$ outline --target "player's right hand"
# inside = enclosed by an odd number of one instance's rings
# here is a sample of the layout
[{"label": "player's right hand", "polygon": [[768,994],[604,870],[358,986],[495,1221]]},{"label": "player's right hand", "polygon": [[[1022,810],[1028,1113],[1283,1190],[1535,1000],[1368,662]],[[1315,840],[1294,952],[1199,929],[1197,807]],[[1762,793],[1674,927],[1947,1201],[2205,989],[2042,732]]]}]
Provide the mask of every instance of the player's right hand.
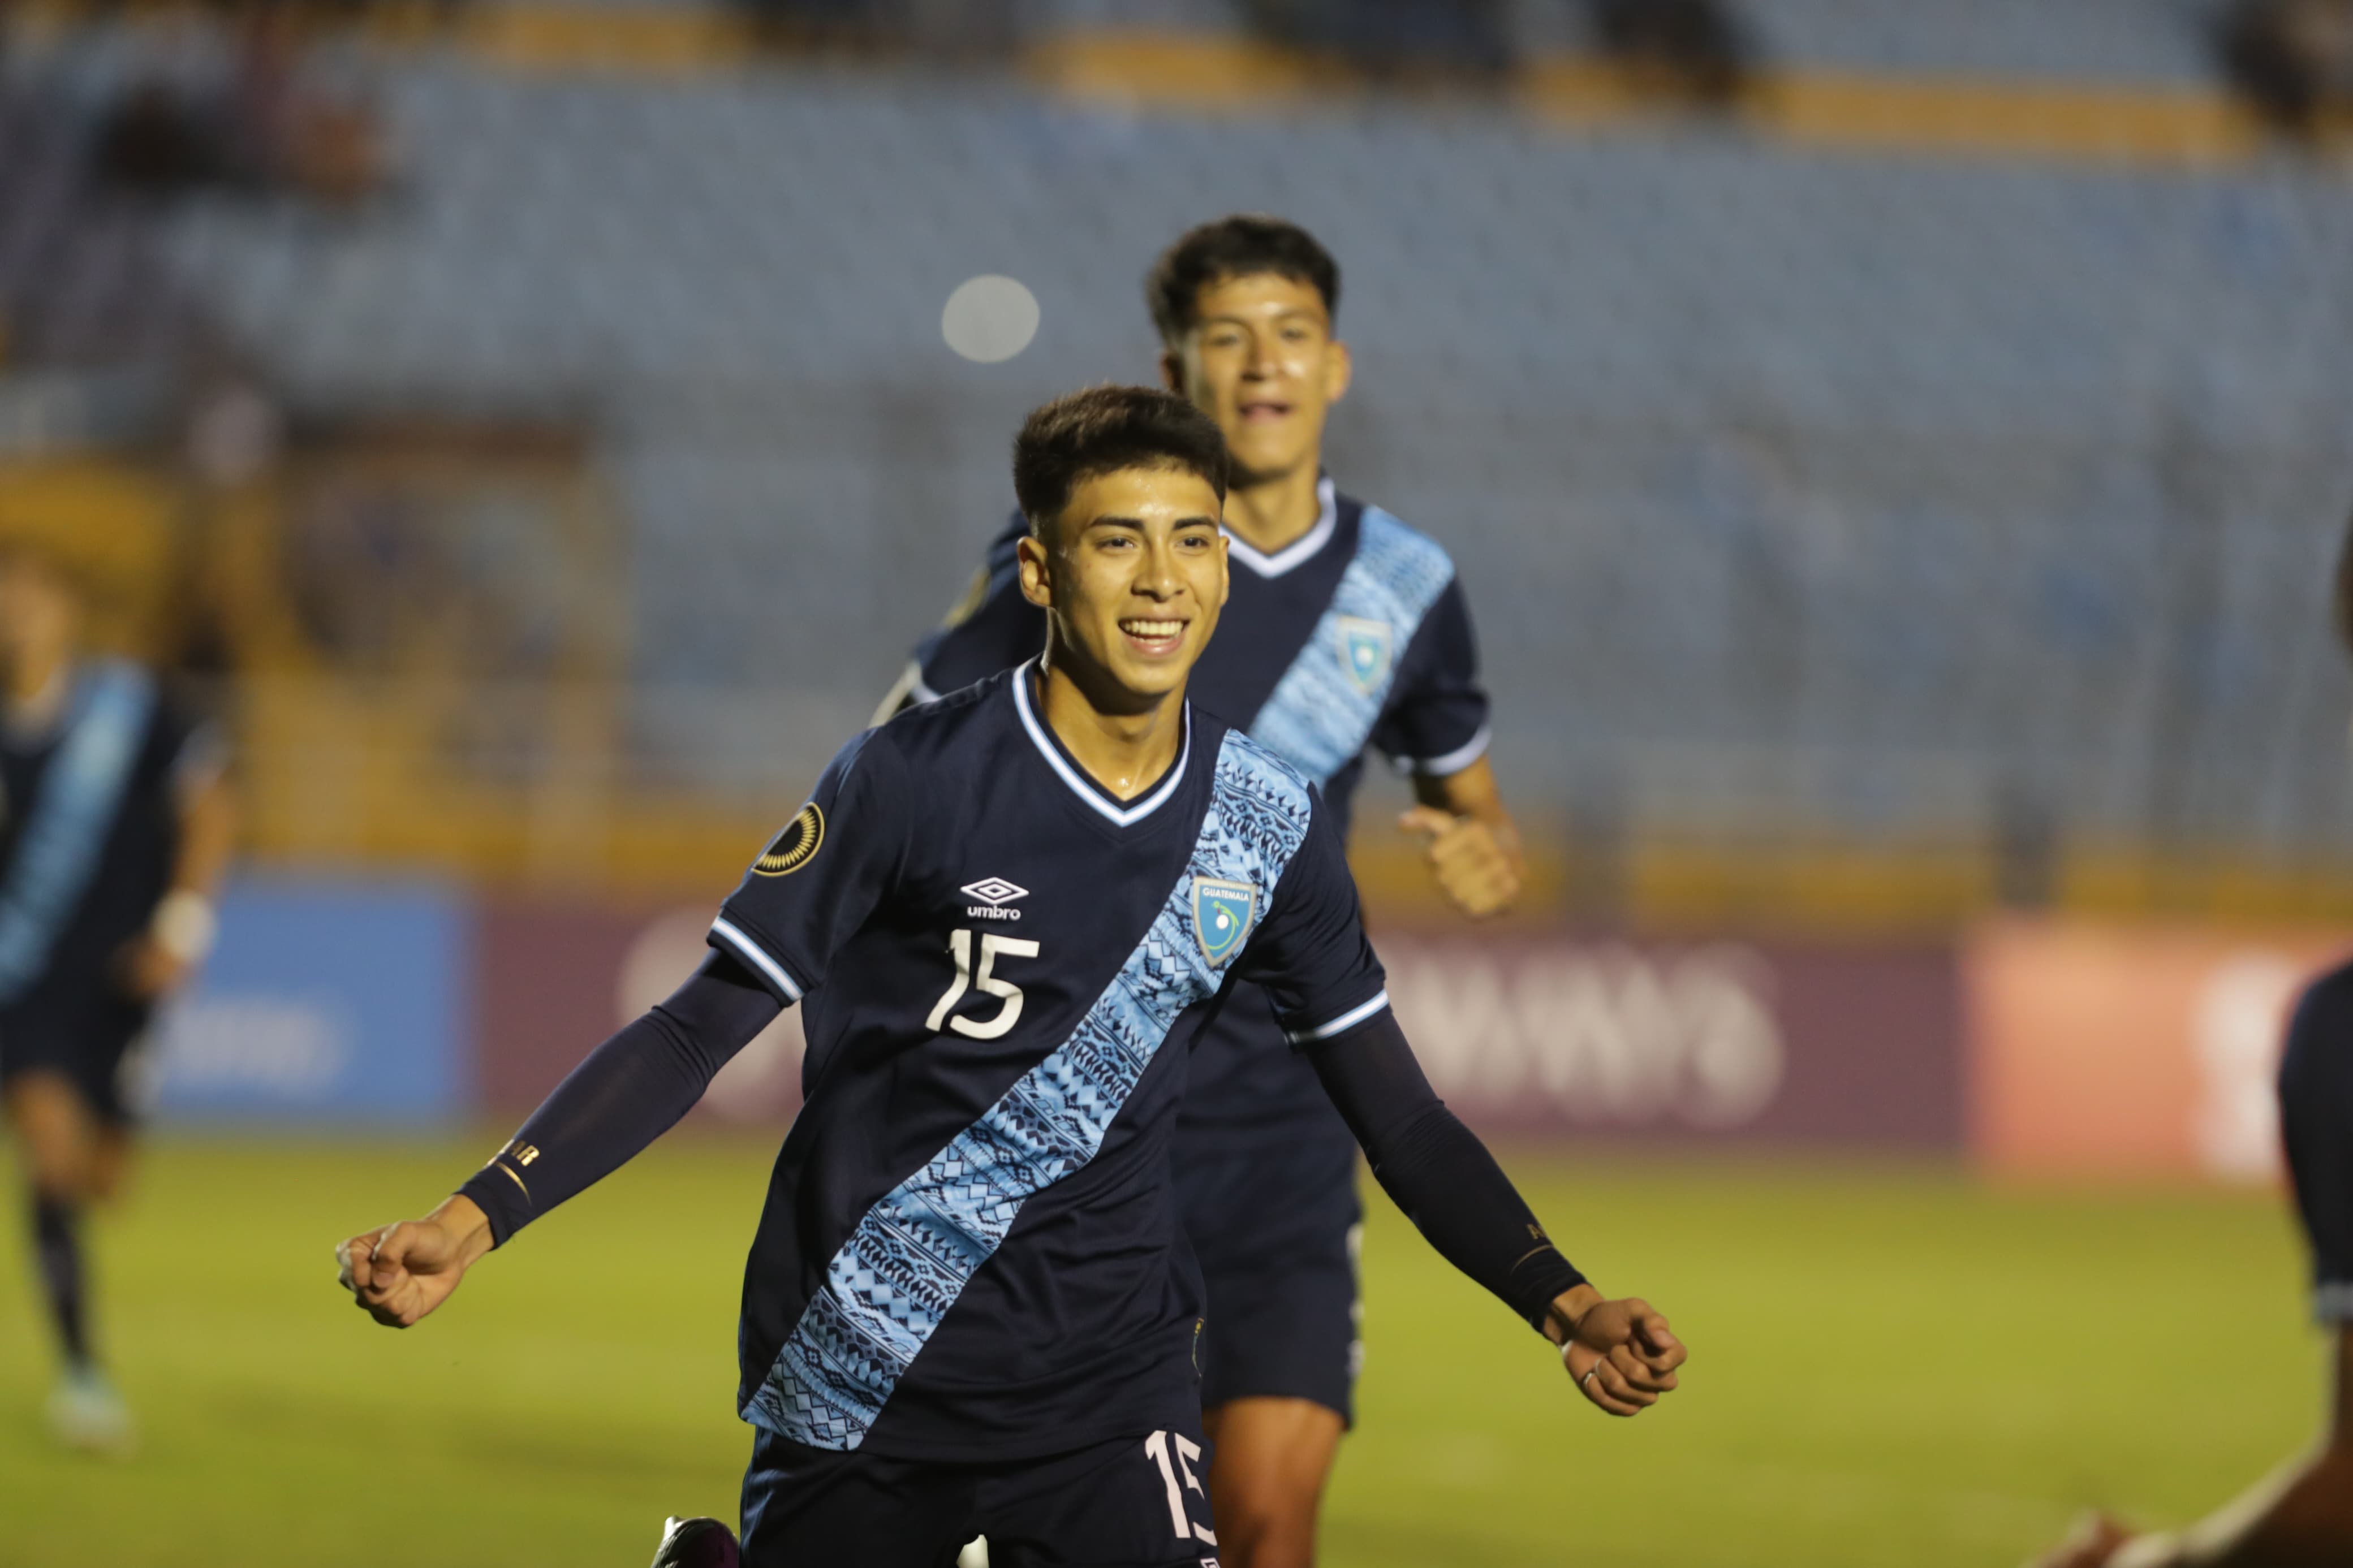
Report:
[{"label": "player's right hand", "polygon": [[[358,1306],[385,1326],[406,1329],[431,1312],[454,1291],[473,1259],[488,1249],[489,1227],[470,1201],[457,1197],[426,1219],[396,1223],[350,1237],[336,1247],[340,1284],[352,1292]],[[450,1210],[461,1204],[470,1215],[451,1215]]]}]

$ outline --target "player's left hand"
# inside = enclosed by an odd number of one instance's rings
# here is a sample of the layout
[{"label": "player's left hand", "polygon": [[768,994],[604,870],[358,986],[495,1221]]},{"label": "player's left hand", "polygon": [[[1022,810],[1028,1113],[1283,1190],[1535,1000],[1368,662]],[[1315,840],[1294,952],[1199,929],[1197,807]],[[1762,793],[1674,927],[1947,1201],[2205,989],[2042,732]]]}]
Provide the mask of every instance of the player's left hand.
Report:
[{"label": "player's left hand", "polygon": [[121,984],[132,998],[143,1003],[156,1003],[177,988],[188,975],[193,965],[149,934],[128,942],[119,956]]},{"label": "player's left hand", "polygon": [[1575,1329],[1562,1347],[1563,1363],[1586,1399],[1609,1415],[1630,1418],[1680,1385],[1677,1371],[1688,1358],[1687,1349],[1672,1331],[1665,1318],[1640,1298],[1594,1301],[1577,1316]]},{"label": "player's left hand", "polygon": [[1483,820],[1469,816],[1456,816],[1436,806],[1418,805],[1402,813],[1398,825],[1406,833],[1425,835],[1425,857],[1443,893],[1466,915],[1478,920],[1499,912],[1508,907],[1520,894],[1523,880],[1517,845]]},{"label": "player's left hand", "polygon": [[346,1239],[336,1247],[340,1285],[352,1293],[358,1306],[384,1326],[406,1329],[432,1312],[454,1291],[469,1267],[491,1247],[488,1220],[471,1200],[459,1194],[424,1219],[383,1226]]},{"label": "player's left hand", "polygon": [[2084,1516],[2065,1542],[2036,1560],[2031,1568],[2105,1568],[2123,1547],[2135,1539],[2132,1533],[2105,1513],[2095,1512]]}]

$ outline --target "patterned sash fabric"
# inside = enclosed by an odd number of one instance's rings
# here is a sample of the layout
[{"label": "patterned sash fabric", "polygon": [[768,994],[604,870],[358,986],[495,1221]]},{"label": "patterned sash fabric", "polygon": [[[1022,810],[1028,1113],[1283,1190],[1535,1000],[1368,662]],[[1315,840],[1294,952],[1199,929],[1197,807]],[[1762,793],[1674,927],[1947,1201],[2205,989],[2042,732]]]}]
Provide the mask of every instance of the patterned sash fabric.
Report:
[{"label": "patterned sash fabric", "polygon": [[1306,834],[1313,805],[1303,780],[1251,744],[1229,733],[1216,763],[1212,799],[1187,868],[1143,940],[1069,1037],[936,1156],[869,1210],[828,1267],[827,1277],[744,1411],[744,1419],[804,1445],[843,1451],[858,1448],[897,1386],[981,1265],[1001,1246],[1027,1199],[1088,1163],[1183,1010],[1215,994],[1222,971],[1210,965],[1194,923],[1196,878],[1254,886],[1262,910]]},{"label": "patterned sash fabric", "polygon": [[125,662],[90,663],[80,673],[66,721],[67,731],[41,782],[5,885],[0,887],[0,1006],[16,1002],[38,978],[98,868],[155,701],[154,683],[143,670]]},{"label": "patterned sash fabric", "polygon": [[[1453,564],[1443,549],[1377,506],[1362,510],[1357,549],[1318,626],[1251,725],[1250,737],[1295,765],[1321,784],[1362,752],[1387,701],[1397,667],[1425,616],[1453,576]],[[1368,670],[1357,658],[1364,639],[1386,628],[1378,666]]]}]

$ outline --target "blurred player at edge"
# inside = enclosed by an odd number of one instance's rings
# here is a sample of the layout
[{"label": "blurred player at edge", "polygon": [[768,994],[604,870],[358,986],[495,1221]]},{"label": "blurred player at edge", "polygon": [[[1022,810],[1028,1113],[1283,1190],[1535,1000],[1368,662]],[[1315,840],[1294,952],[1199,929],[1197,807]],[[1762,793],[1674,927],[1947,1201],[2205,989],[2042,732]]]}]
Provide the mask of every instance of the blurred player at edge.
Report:
[{"label": "blurred player at edge", "polygon": [[[1303,229],[1275,218],[1236,215],[1193,228],[1164,253],[1146,281],[1165,382],[1218,421],[1235,464],[1226,512],[1234,598],[1189,687],[1195,702],[1247,732],[1319,786],[1343,838],[1368,745],[1411,770],[1417,801],[1401,826],[1428,838],[1428,859],[1445,895],[1473,918],[1498,912],[1518,894],[1522,874],[1518,840],[1487,759],[1488,713],[1466,602],[1446,552],[1387,512],[1337,492],[1321,465],[1326,415],[1350,385],[1351,355],[1334,334],[1340,279],[1333,258]],[[1204,1391],[1227,1568],[1301,1568],[1312,1562],[1319,1502],[1345,1424],[1359,1362],[1355,1146],[1305,1062],[1287,1048],[1265,994],[1243,985],[1198,1048],[1176,1141],[1180,1202],[1209,1290]],[[1017,513],[950,623],[924,642],[884,709],[960,688],[1035,655],[1045,642],[1045,616],[1021,595],[1015,557],[1025,521]]]},{"label": "blurred player at edge", "polygon": [[59,1342],[64,1371],[47,1411],[56,1436],[77,1447],[120,1448],[132,1438],[131,1417],[103,1372],[90,1336],[90,1288],[81,1233],[89,1206],[115,1194],[123,1175],[132,1120],[121,1079],[154,1005],[205,957],[214,932],[213,898],[232,848],[234,816],[216,736],[180,716],[143,668],[79,653],[82,595],[62,562],[19,543],[0,545],[0,1094],[31,1189],[37,1270]]},{"label": "blurred player at edge", "polygon": [[1297,772],[1185,700],[1187,679],[1226,601],[1225,450],[1216,426],[1184,399],[1141,388],[1095,388],[1033,412],[1016,444],[1015,489],[1036,531],[1019,548],[1024,594],[1051,615],[1045,655],[854,739],[723,907],[704,965],[668,1001],[596,1049],[490,1163],[428,1218],[355,1235],[337,1248],[345,1283],[378,1321],[408,1326],[444,1300],[469,1264],[644,1147],[692,1105],[726,1058],[805,995],[807,1100],[781,1150],[745,1279],[739,1410],[757,1429],[744,1495],[744,1563],[943,1566],[984,1531],[996,1566],[1214,1563],[1219,1547],[1200,1476],[1199,1277],[1176,1212],[1169,1146],[1194,1042],[1240,976],[1261,985],[1394,1197],[1441,1253],[1555,1342],[1584,1396],[1609,1413],[1630,1416],[1673,1387],[1684,1351],[1644,1302],[1605,1300],[1554,1247],[1484,1147],[1436,1100],[1391,1016],[1332,818]]},{"label": "blurred player at edge", "polygon": [[[2316,1317],[2328,1333],[2329,1425],[2318,1446],[2221,1510],[2187,1530],[2135,1536],[2105,1516],[2087,1519],[2072,1542],[2042,1559],[2041,1568],[2336,1568],[2353,1563],[2353,963],[2321,976],[2307,989],[2290,1022],[2278,1085],[2283,1132],[2295,1197],[2313,1257]],[[2348,530],[2336,575],[2336,616],[2339,637],[2353,652],[2353,530]]]}]

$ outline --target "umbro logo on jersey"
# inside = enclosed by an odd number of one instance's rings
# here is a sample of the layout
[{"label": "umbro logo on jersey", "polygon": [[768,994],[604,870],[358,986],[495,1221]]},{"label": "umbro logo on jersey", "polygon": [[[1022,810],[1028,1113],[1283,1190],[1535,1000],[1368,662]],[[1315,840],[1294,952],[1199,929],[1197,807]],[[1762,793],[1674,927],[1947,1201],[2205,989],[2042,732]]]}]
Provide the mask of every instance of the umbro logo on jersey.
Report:
[{"label": "umbro logo on jersey", "polygon": [[1388,674],[1392,655],[1392,630],[1388,624],[1356,616],[1343,616],[1336,617],[1338,651],[1345,674],[1359,689],[1369,696]]},{"label": "umbro logo on jersey", "polygon": [[980,902],[967,909],[966,913],[972,919],[1018,921],[1022,911],[1002,907],[1027,897],[1029,890],[1001,878],[990,877],[962,887],[959,890]]}]

